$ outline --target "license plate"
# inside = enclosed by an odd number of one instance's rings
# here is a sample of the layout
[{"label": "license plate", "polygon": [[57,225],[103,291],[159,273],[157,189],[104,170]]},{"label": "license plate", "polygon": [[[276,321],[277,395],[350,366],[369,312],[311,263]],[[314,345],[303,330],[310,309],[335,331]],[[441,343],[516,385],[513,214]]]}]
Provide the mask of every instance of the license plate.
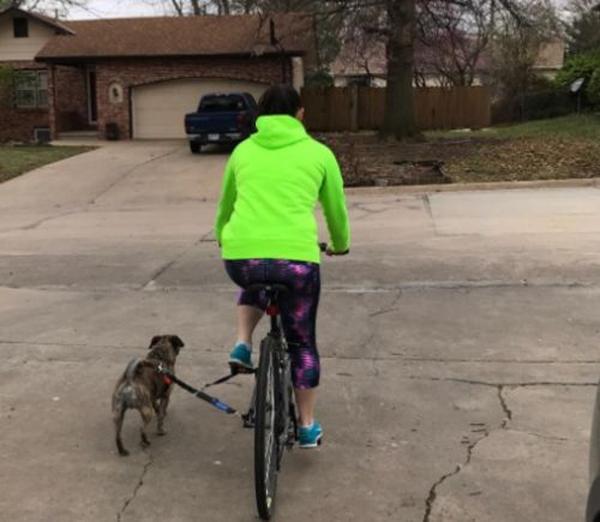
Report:
[{"label": "license plate", "polygon": [[218,134],[208,134],[208,140],[211,141],[218,141],[220,137],[220,135]]}]

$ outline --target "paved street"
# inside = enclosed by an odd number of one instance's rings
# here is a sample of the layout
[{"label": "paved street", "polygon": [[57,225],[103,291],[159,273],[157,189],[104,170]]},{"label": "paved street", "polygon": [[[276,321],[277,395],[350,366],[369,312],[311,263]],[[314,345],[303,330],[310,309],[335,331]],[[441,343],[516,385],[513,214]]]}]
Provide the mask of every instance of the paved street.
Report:
[{"label": "paved street", "polygon": [[[323,261],[324,289],[319,320],[319,340],[324,372],[318,413],[326,431],[324,445],[318,451],[294,451],[286,457],[279,485],[277,521],[509,522],[582,520],[587,484],[587,450],[595,383],[600,375],[600,189],[589,187],[416,194],[399,191],[351,191],[349,195],[354,241],[350,257]],[[193,156],[178,142],[117,143],[38,170],[0,186],[0,451],[0,519],[24,522],[104,522],[255,521],[251,431],[179,389],[174,392],[166,425],[167,437],[153,437],[149,451],[138,446],[138,415],[129,412],[123,438],[132,455],[124,460],[116,454],[110,408],[112,388],[129,360],[144,353],[153,334],[176,333],[187,343],[178,360],[178,375],[198,385],[222,375],[233,335],[235,290],[224,273],[211,229],[225,154]],[[242,377],[216,391],[233,406],[246,406],[252,380]]]}]

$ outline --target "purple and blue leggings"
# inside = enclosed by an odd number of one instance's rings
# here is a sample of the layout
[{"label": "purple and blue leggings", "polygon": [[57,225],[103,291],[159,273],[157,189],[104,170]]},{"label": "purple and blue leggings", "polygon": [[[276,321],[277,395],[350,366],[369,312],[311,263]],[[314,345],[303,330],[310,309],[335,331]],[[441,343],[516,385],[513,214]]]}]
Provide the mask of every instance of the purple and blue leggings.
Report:
[{"label": "purple and blue leggings", "polygon": [[229,276],[242,290],[238,299],[238,305],[249,305],[265,310],[267,305],[265,293],[245,290],[249,285],[262,283],[283,284],[293,291],[280,297],[280,307],[282,323],[290,351],[293,383],[297,389],[310,389],[319,385],[320,365],[316,342],[316,321],[320,290],[320,271],[318,263],[268,259],[249,259],[245,260],[225,260],[225,267]]}]

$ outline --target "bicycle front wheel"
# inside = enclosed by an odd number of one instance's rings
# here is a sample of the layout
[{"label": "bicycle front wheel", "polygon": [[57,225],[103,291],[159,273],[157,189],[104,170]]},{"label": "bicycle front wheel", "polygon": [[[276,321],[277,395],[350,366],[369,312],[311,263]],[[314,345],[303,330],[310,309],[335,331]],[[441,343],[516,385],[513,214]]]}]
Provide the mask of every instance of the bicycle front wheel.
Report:
[{"label": "bicycle front wheel", "polygon": [[276,386],[274,352],[277,341],[269,335],[261,342],[259,366],[257,374],[256,391],[255,434],[255,484],[257,507],[260,518],[264,520],[269,520],[273,512],[277,482],[277,455],[276,412],[277,404],[275,386]]}]

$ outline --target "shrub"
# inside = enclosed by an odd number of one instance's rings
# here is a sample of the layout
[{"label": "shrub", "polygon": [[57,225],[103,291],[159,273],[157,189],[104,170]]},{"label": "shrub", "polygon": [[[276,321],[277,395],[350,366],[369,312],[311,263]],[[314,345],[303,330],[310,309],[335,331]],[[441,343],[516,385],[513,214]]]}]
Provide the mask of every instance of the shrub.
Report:
[{"label": "shrub", "polygon": [[564,87],[568,88],[574,81],[580,78],[585,78],[588,82],[596,70],[600,68],[600,52],[595,52],[576,55],[568,59],[564,66],[557,75],[555,82],[558,87]]},{"label": "shrub", "polygon": [[307,75],[305,79],[305,83],[307,87],[330,87],[334,84],[332,76],[324,69],[320,69],[312,72]]},{"label": "shrub", "polygon": [[587,97],[591,104],[595,106],[600,106],[600,67],[595,70],[590,79],[585,91]]},{"label": "shrub", "polygon": [[496,102],[492,107],[492,123],[505,123],[549,118],[567,115],[576,110],[576,100],[569,92],[563,89],[545,89],[547,90],[526,93],[525,95],[511,98],[504,98]]},{"label": "shrub", "polygon": [[14,71],[11,67],[4,65],[0,65],[0,106],[11,106],[13,99],[14,75],[15,75]]}]

